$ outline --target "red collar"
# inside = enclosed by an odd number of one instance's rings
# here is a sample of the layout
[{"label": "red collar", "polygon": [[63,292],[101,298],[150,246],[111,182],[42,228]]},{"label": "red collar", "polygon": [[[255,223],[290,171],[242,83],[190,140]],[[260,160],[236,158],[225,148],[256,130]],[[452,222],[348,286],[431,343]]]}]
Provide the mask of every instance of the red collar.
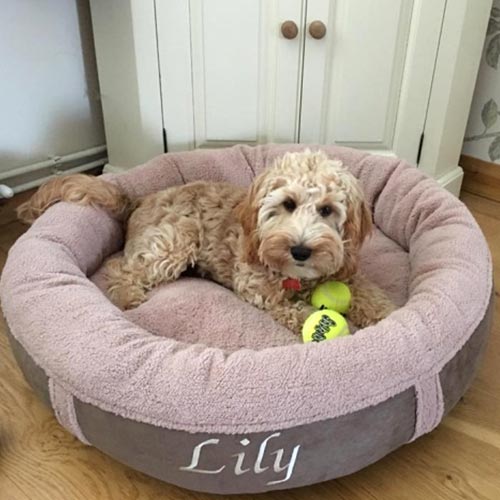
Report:
[{"label": "red collar", "polygon": [[283,288],[289,290],[287,289],[293,290],[300,291],[302,287],[301,286],[300,280],[296,278],[287,278],[282,281],[282,286]]}]

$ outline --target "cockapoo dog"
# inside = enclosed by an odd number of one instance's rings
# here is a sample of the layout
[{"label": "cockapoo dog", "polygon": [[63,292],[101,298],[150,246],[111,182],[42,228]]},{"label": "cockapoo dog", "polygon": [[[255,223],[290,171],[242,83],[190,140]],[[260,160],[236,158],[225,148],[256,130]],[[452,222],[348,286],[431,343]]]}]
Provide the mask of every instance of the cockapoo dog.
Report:
[{"label": "cockapoo dog", "polygon": [[79,175],[56,178],[46,184],[26,203],[19,207],[18,214],[23,221],[31,222],[57,200],[97,206],[128,221],[126,245],[122,256],[109,259],[105,265],[109,297],[121,309],[135,308],[145,301],[149,291],[160,284],[175,280],[190,266],[194,266],[199,273],[232,290],[242,299],[268,312],[276,321],[298,334],[307,316],[313,312],[309,297],[317,284],[332,279],[344,281],[350,286],[353,301],[347,316],[358,328],[374,324],[388,315],[395,308],[382,291],[358,273],[359,250],[372,225],[371,215],[357,181],[339,161],[331,160],[322,152],[287,153],[256,178],[248,190],[223,183],[198,182],[169,188],[137,200],[128,200],[116,186],[94,177]]}]

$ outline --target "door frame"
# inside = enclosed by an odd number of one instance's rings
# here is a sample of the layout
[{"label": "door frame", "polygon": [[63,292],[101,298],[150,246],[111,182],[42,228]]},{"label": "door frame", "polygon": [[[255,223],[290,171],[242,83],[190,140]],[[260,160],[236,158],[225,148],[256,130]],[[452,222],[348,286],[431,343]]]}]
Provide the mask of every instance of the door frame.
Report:
[{"label": "door frame", "polygon": [[458,165],[479,67],[482,55],[486,31],[493,0],[447,0],[442,32],[424,129],[424,138],[418,167],[433,177],[444,187],[454,194],[459,195],[463,177],[463,169]]},{"label": "door frame", "polygon": [[122,171],[133,167],[163,152],[163,118],[161,106],[161,93],[157,52],[155,0],[90,0],[91,14],[101,99],[109,163],[105,166],[106,171]]}]

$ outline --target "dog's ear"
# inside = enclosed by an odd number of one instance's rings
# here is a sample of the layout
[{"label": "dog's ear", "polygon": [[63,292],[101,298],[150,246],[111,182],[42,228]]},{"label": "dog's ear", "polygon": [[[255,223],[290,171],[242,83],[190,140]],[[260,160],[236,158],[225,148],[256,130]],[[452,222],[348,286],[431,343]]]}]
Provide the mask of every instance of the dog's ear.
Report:
[{"label": "dog's ear", "polygon": [[261,177],[257,177],[253,182],[244,198],[235,208],[235,213],[243,229],[244,239],[244,261],[250,264],[254,264],[259,262],[258,251],[260,244],[260,240],[258,235],[257,226],[259,207],[259,193],[262,183]]},{"label": "dog's ear", "polygon": [[373,225],[371,212],[366,202],[361,195],[356,197],[350,204],[348,209],[346,222],[344,224],[344,231],[343,238],[345,242],[344,247],[344,263],[342,268],[336,273],[335,277],[340,280],[344,280],[353,276],[358,271],[360,249],[365,238],[371,233]]}]

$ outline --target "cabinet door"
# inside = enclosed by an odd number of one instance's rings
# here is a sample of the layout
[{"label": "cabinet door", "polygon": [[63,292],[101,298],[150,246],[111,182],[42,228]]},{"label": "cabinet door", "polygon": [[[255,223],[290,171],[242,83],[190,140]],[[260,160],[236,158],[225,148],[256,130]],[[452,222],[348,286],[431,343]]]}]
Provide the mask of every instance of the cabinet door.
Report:
[{"label": "cabinet door", "polygon": [[307,0],[306,29],[316,20],[324,22],[328,31],[322,39],[315,39],[307,32],[305,41],[304,72],[299,140],[304,143],[334,143],[401,157],[416,163],[421,135],[423,130],[446,0]]},{"label": "cabinet door", "polygon": [[[304,35],[304,0],[170,0],[156,2],[159,62],[161,77],[164,122],[169,151],[228,145],[236,143],[293,142],[298,140],[298,108],[300,96],[300,73]],[[293,20],[300,29],[295,39],[286,39],[280,32],[281,23],[286,20]]]}]

